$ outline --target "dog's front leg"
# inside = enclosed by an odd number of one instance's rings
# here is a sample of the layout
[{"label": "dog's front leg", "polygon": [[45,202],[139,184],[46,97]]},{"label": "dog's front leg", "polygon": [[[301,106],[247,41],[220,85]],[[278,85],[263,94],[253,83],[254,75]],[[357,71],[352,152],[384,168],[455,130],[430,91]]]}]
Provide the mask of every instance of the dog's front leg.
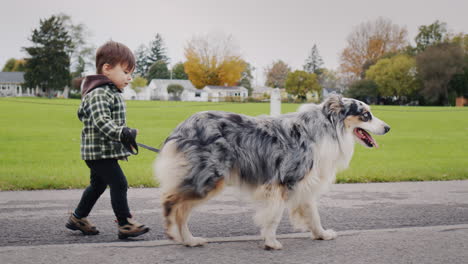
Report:
[{"label": "dog's front leg", "polygon": [[318,209],[317,202],[316,198],[313,198],[310,202],[302,206],[303,211],[305,219],[304,219],[307,226],[312,233],[314,239],[331,240],[337,237],[336,231],[330,229],[326,231],[322,226],[321,221]]},{"label": "dog's front leg", "polygon": [[268,250],[273,249],[277,250],[282,249],[282,245],[276,238],[276,231],[279,224],[281,220],[285,206],[284,200],[268,200],[266,206],[262,207],[257,213],[254,218],[256,224],[261,227],[261,235],[265,242],[264,247]]}]

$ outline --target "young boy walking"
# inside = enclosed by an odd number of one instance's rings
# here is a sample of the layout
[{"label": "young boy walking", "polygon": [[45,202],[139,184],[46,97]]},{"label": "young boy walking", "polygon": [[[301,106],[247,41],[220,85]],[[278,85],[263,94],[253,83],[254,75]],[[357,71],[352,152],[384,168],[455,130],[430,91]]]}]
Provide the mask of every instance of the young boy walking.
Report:
[{"label": "young boy walking", "polygon": [[84,235],[96,235],[100,232],[87,218],[95,203],[108,186],[110,187],[111,204],[118,223],[118,235],[119,239],[138,236],[148,232],[149,228],[133,219],[127,201],[127,191],[128,187],[126,178],[117,160],[126,160],[131,154],[128,149],[135,141],[137,130],[126,127],[126,107],[121,94],[132,79],[131,75],[135,67],[135,57],[129,48],[119,42],[109,41],[98,49],[96,55],[96,63],[97,75],[86,76],[82,84],[82,101],[78,111],[78,117],[83,123],[83,128],[81,136],[81,157],[90,169],[90,184],[84,191],[77,207],[70,216],[66,225],[68,229],[81,231]]}]

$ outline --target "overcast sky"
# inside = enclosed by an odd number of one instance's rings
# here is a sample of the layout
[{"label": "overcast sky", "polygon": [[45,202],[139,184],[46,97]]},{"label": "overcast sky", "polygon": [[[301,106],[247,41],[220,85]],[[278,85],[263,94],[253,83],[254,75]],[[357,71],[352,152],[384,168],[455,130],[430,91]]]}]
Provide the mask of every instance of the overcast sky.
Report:
[{"label": "overcast sky", "polygon": [[183,60],[183,50],[186,42],[195,35],[221,31],[234,37],[244,58],[257,69],[257,77],[262,81],[264,68],[274,60],[281,59],[295,69],[301,68],[313,45],[316,44],[327,68],[336,69],[339,65],[339,54],[346,45],[346,39],[355,27],[361,23],[381,17],[388,18],[395,24],[406,27],[409,33],[409,38],[413,40],[420,25],[428,25],[437,20],[446,22],[450,31],[468,33],[468,0],[393,0],[389,1],[373,0],[289,0],[285,1],[277,0],[132,0],[121,1],[97,0],[29,0],[1,0],[0,11],[0,68],[10,58],[22,58],[27,55],[20,48],[31,45],[29,39],[33,29],[39,27],[39,20],[58,13],[64,13],[70,15],[75,23],[84,23],[92,34],[88,41],[98,46],[110,39],[124,43],[134,51],[141,44],[148,44],[154,37],[156,33],[160,33],[164,39],[172,64]]}]

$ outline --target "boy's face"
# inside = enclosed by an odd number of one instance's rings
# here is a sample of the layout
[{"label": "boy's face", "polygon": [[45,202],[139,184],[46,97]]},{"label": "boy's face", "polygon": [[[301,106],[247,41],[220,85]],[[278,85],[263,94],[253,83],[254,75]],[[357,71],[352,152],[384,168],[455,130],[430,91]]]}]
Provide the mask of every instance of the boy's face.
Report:
[{"label": "boy's face", "polygon": [[131,74],[132,76],[133,70],[131,70],[127,69],[126,65],[124,65],[118,64],[113,67],[112,66],[108,64],[104,64],[103,67],[103,74],[107,77],[115,84],[118,89],[123,90],[129,83],[132,79]]}]

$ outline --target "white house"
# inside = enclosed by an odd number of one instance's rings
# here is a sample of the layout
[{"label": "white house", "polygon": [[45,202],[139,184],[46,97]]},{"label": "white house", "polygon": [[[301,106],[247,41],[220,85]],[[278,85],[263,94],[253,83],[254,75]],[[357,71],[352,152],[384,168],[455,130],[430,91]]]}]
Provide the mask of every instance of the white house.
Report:
[{"label": "white house", "polygon": [[213,86],[209,85],[204,87],[203,90],[207,92],[208,94],[209,101],[215,102],[224,101],[226,100],[226,97],[236,97],[242,99],[240,100],[245,100],[248,96],[248,90],[245,88],[241,86]]},{"label": "white house", "polygon": [[208,93],[203,90],[196,89],[193,85],[190,80],[166,79],[153,79],[150,83],[148,87],[138,94],[140,100],[169,100],[172,96],[168,93],[167,89],[169,85],[174,84],[181,85],[184,89],[180,97],[180,101],[208,101]]},{"label": "white house", "polygon": [[136,100],[137,98],[137,94],[135,90],[130,87],[130,85],[129,85],[124,88],[122,95],[125,100]]},{"label": "white house", "polygon": [[0,72],[0,97],[11,96],[13,97],[18,96],[33,96],[35,92],[33,89],[26,88],[23,93],[24,76],[24,72]]},{"label": "white house", "polygon": [[256,88],[255,86],[252,92],[252,96],[253,98],[262,99],[265,97],[269,97],[271,94],[274,88],[270,87],[262,86],[257,86]]}]

